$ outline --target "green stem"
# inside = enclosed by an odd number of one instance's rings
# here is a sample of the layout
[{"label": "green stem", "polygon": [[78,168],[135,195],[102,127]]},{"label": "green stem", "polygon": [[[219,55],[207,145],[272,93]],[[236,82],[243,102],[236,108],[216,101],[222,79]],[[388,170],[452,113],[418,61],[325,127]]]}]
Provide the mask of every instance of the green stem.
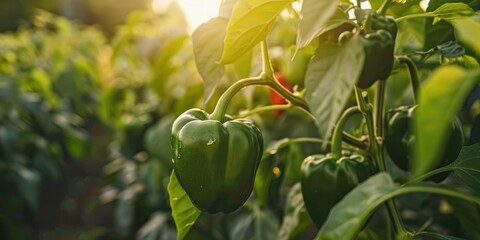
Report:
[{"label": "green stem", "polygon": [[425,13],[413,14],[397,18],[395,20],[397,23],[401,21],[403,21],[409,19],[424,17],[436,17],[436,15],[432,13],[429,12]]},{"label": "green stem", "polygon": [[214,110],[210,116],[210,119],[213,119],[221,121],[225,114],[227,108],[231,100],[235,94],[243,88],[250,85],[263,85],[267,86],[271,88],[283,97],[292,104],[308,112],[309,112],[309,108],[307,104],[304,99],[292,93],[284,87],[274,78],[273,71],[270,61],[268,53],[268,49],[265,41],[262,41],[261,48],[262,46],[263,72],[257,77],[248,78],[240,80],[236,82],[227,89],[222,95],[218,101],[216,106]]},{"label": "green stem", "polygon": [[381,137],[383,140],[384,134],[383,136],[384,124],[384,120],[385,106],[384,108],[386,85],[386,81],[378,81],[378,83],[376,86],[375,102],[374,111],[374,119],[376,130],[377,137]]},{"label": "green stem", "polygon": [[335,128],[333,133],[332,146],[332,156],[336,159],[340,159],[341,155],[342,155],[341,150],[342,152],[342,135],[345,124],[350,117],[354,114],[359,112],[359,111],[358,107],[351,107],[344,111],[337,124]]},{"label": "green stem", "polygon": [[451,171],[452,169],[453,168],[449,165],[443,167],[435,169],[422,175],[416,177],[408,181],[407,183],[403,184],[404,185],[411,185],[411,184],[419,182],[427,178],[443,172]]},{"label": "green stem", "polygon": [[259,77],[255,77],[243,79],[236,82],[232,85],[225,91],[217,102],[217,103],[214,110],[210,116],[209,118],[221,121],[224,117],[228,105],[235,94],[243,88],[252,85],[265,85],[268,81],[261,76]]},{"label": "green stem", "polygon": [[385,15],[388,9],[388,8],[393,1],[394,0],[384,0],[383,4],[381,6],[377,11],[379,14],[384,15]]},{"label": "green stem", "polygon": [[[368,97],[365,91],[363,94],[359,88],[355,87],[355,94],[358,106],[360,111],[364,117],[367,125],[368,134],[370,146],[370,151],[374,157],[375,160],[380,171],[386,172],[385,162],[383,154],[383,141],[377,141],[376,133],[374,127],[372,108],[371,104],[368,103]],[[389,199],[386,206],[390,217],[393,221],[395,228],[396,232],[403,235],[406,231],[399,213],[394,203],[393,199]]]},{"label": "green stem", "polygon": [[291,108],[294,106],[290,103],[286,104],[278,105],[271,105],[258,107],[251,110],[245,111],[240,113],[236,118],[243,118],[251,115],[260,113],[265,112],[277,110],[286,110]]},{"label": "green stem", "polygon": [[369,147],[368,146],[365,142],[358,138],[344,131],[342,133],[342,140],[348,144],[361,149],[364,150],[365,150]]},{"label": "green stem", "polygon": [[419,79],[418,77],[417,70],[415,65],[411,58],[410,58],[406,56],[398,56],[397,58],[400,63],[406,65],[409,72],[409,77],[413,93],[415,101],[416,103],[418,100]]},{"label": "green stem", "polygon": [[274,73],[269,56],[267,42],[266,44],[266,40],[265,40],[261,42],[262,60],[263,65],[262,66],[263,70],[262,73],[269,77],[267,78],[274,79]]},{"label": "green stem", "polygon": [[454,197],[479,204],[480,204],[480,198],[472,195],[466,194],[456,191],[444,188],[435,187],[429,186],[406,186],[394,191],[393,190],[390,194],[394,196],[400,194],[396,192],[398,191],[402,192],[402,194],[406,193],[423,192],[438,194],[448,196]]},{"label": "green stem", "polygon": [[332,142],[327,141],[317,138],[312,138],[305,137],[301,138],[297,138],[291,139],[289,141],[293,143],[303,143],[307,142],[316,143],[325,143],[329,144]]},{"label": "green stem", "polygon": [[[362,114],[365,120],[367,127],[368,132],[369,148],[371,153],[375,154],[377,152],[378,145],[376,139],[374,128],[374,124],[372,114],[372,105],[368,103],[365,99],[367,96],[362,93],[362,90],[357,87],[355,87],[355,94],[357,102],[358,108]],[[377,165],[381,171],[386,171],[384,163],[383,163],[377,158],[376,157]]]}]

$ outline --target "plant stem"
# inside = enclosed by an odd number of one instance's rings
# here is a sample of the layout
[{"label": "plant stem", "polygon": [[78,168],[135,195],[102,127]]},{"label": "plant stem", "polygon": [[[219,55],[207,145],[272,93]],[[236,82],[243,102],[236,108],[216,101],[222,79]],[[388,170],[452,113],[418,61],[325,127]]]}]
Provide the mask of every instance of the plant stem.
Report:
[{"label": "plant stem", "polygon": [[262,77],[261,76],[259,77],[255,77],[243,79],[236,82],[232,85],[225,91],[217,102],[217,103],[214,110],[210,116],[209,118],[221,121],[222,120],[224,116],[229,103],[235,94],[243,88],[250,85],[265,85],[267,81]]},{"label": "plant stem", "polygon": [[422,175],[416,177],[408,181],[407,183],[403,184],[404,185],[410,185],[414,183],[416,183],[431,176],[433,176],[440,173],[450,171],[452,170],[452,167],[449,165],[443,167],[435,169]]},{"label": "plant stem", "polygon": [[235,117],[239,118],[243,118],[248,116],[251,115],[260,113],[265,112],[277,110],[286,110],[291,108],[294,106],[290,103],[287,104],[263,106],[255,108],[254,109],[241,112],[238,116]]},{"label": "plant stem", "polygon": [[272,65],[269,57],[268,48],[266,41],[267,40],[265,40],[261,42],[262,60],[262,64],[263,74],[264,74],[270,78],[273,79],[274,74]]},{"label": "plant stem", "polygon": [[[380,171],[385,172],[386,170],[385,162],[383,154],[383,140],[377,141],[376,133],[374,127],[372,108],[371,104],[367,103],[368,99],[366,94],[363,94],[359,88],[355,87],[355,94],[358,106],[360,111],[364,117],[367,125],[370,147],[370,151],[374,157],[375,160]],[[398,211],[393,200],[394,199],[389,199],[386,204],[388,213],[394,224],[396,232],[400,234],[405,234],[406,231]]]},{"label": "plant stem", "polygon": [[[368,97],[365,95],[363,95],[362,90],[357,87],[355,87],[355,94],[357,102],[358,108],[362,114],[366,122],[368,132],[369,148],[370,152],[374,154],[378,152],[377,147],[378,149],[378,145],[376,139],[374,128],[374,124],[372,114],[372,105],[366,102],[364,98]],[[377,166],[379,167],[380,171],[386,171],[384,163],[381,162],[379,158],[375,158]]]},{"label": "plant stem", "polygon": [[374,112],[374,120],[376,129],[375,130],[377,137],[381,137],[383,140],[384,134],[383,136],[384,124],[384,120],[385,106],[384,108],[386,85],[386,81],[378,81],[376,88]]},{"label": "plant stem", "polygon": [[397,23],[401,21],[403,21],[409,19],[417,18],[422,17],[436,17],[436,15],[432,13],[428,12],[425,13],[413,14],[397,18],[395,20]]},{"label": "plant stem", "polygon": [[390,194],[397,195],[396,191],[401,191],[403,195],[403,193],[425,192],[444,195],[458,198],[478,204],[480,204],[480,198],[472,195],[466,194],[456,191],[449,189],[437,187],[427,186],[406,186],[404,187],[399,189],[390,193]]},{"label": "plant stem", "polygon": [[359,113],[359,111],[358,107],[351,107],[346,110],[345,110],[337,123],[333,133],[332,146],[332,156],[336,159],[340,159],[341,155],[342,155],[341,150],[342,152],[342,135],[344,126],[347,121],[353,114],[358,113]]},{"label": "plant stem", "polygon": [[409,72],[409,77],[413,93],[415,101],[415,104],[418,100],[419,79],[418,77],[417,70],[415,65],[411,58],[410,58],[406,56],[398,56],[397,58],[400,63],[406,65]]},{"label": "plant stem", "polygon": [[381,6],[377,11],[379,14],[384,15],[385,15],[388,9],[388,8],[393,1],[394,0],[384,0],[383,4]]},{"label": "plant stem", "polygon": [[365,150],[369,147],[368,146],[365,142],[350,134],[344,131],[342,133],[342,140],[348,144],[361,149],[364,150]]},{"label": "plant stem", "polygon": [[271,88],[283,97],[292,104],[308,112],[309,112],[309,108],[307,104],[304,99],[292,93],[280,84],[275,78],[273,74],[273,70],[270,61],[268,53],[268,49],[265,41],[262,41],[262,49],[263,71],[258,77],[255,77],[243,79],[236,82],[227,89],[222,95],[218,101],[216,105],[214,110],[210,116],[210,119],[221,120],[225,114],[228,105],[235,94],[243,88],[250,85],[263,85],[267,86]]}]

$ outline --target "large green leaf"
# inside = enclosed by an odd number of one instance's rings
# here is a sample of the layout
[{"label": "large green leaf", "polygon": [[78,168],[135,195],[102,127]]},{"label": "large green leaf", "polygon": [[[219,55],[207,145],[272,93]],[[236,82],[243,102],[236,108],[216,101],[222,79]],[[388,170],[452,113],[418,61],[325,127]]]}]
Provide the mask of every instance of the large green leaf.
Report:
[{"label": "large green leaf", "polygon": [[458,17],[460,18],[455,18],[448,20],[455,28],[455,32],[459,40],[463,42],[474,50],[478,54],[480,54],[480,22],[476,21],[473,17]]},{"label": "large green leaf", "polygon": [[472,145],[463,147],[456,161],[451,165],[453,170],[454,177],[459,181],[469,187],[473,190],[480,196],[480,143]]},{"label": "large green leaf", "polygon": [[439,68],[433,72],[429,78],[425,81],[420,90],[418,108],[414,120],[414,130],[417,142],[414,149],[413,174],[419,175],[429,171],[440,159],[441,149],[445,146],[449,127],[456,114],[459,110],[465,98],[478,81],[480,75],[476,72],[469,72],[457,66],[451,65]]},{"label": "large green leaf", "polygon": [[195,58],[195,62],[198,70],[203,79],[205,88],[204,103],[208,101],[214,92],[218,83],[222,78],[224,71],[224,66],[218,63],[223,51],[223,41],[228,21],[222,18],[212,18],[207,22],[199,26],[194,32],[192,36],[193,47]]},{"label": "large green leaf", "polygon": [[338,0],[304,0],[302,4],[301,12],[302,18],[299,24],[296,44],[298,49],[307,46],[314,38],[319,36],[322,30],[329,19],[335,12],[338,4]]},{"label": "large green leaf", "polygon": [[168,186],[168,191],[170,199],[170,205],[172,210],[172,214],[177,230],[177,239],[184,239],[184,238],[194,224],[202,212],[195,207],[186,193],[179,183],[174,172],[172,172]]},{"label": "large green leaf", "polygon": [[225,64],[231,63],[239,58],[249,50],[266,38],[275,20],[282,10],[289,5],[290,5],[293,0],[238,0],[238,1],[233,10],[231,19],[228,24],[227,30],[224,42],[224,48],[220,63]]},{"label": "large green leaf", "polygon": [[331,130],[342,111],[349,97],[361,71],[365,57],[363,46],[358,36],[354,36],[348,42],[341,46],[334,44],[325,44],[318,48],[308,67],[305,80],[306,92],[305,96],[311,110],[316,119],[316,123],[319,130],[320,136],[324,139],[328,139],[331,133]]},{"label": "large green leaf", "polygon": [[354,189],[348,194],[336,205],[332,209],[328,218],[315,239],[326,240],[355,239],[353,238],[360,230],[369,217],[375,210],[381,204],[390,198],[387,194],[399,188],[399,186],[395,184],[390,176],[386,173],[380,173],[371,177]]}]

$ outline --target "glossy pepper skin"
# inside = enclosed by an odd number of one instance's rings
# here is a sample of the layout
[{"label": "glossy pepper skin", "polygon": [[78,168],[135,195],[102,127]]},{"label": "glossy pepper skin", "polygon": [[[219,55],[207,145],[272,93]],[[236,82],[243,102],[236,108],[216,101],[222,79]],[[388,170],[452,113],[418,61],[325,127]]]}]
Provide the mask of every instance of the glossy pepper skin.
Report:
[{"label": "glossy pepper skin", "polygon": [[361,36],[361,41],[364,48],[365,56],[364,67],[363,65],[362,71],[356,85],[360,88],[366,89],[373,85],[378,80],[386,80],[392,72],[394,60],[394,40],[388,31],[381,29],[374,32]]},{"label": "glossy pepper skin", "polygon": [[[389,110],[386,115],[385,144],[388,154],[397,166],[403,170],[409,171],[411,158],[411,149],[415,144],[415,138],[411,128],[411,124],[417,106],[401,106],[401,107]],[[452,123],[450,131],[448,135],[448,141],[441,155],[442,159],[436,167],[439,168],[447,165],[456,160],[464,143],[464,136],[461,123],[458,118],[456,118]],[[451,173],[447,172],[444,172],[428,178],[427,179],[438,183],[444,180]]]},{"label": "glossy pepper skin", "polygon": [[345,154],[338,160],[334,158],[330,153],[326,155],[313,155],[306,158],[303,162],[301,168],[302,175],[301,182],[302,193],[307,211],[318,228],[322,226],[326,220],[331,209],[349,192],[357,185],[365,180],[374,173],[374,169],[364,156],[353,154]]},{"label": "glossy pepper skin", "polygon": [[233,119],[226,117],[222,121],[210,120],[208,112],[198,109],[190,109],[178,117],[174,122],[172,128],[172,159],[174,171],[179,182],[196,207],[206,213],[216,213],[220,212],[227,213],[232,212],[241,207],[251,194],[253,187],[255,175],[263,153],[263,140],[261,132],[251,121],[244,119]]}]

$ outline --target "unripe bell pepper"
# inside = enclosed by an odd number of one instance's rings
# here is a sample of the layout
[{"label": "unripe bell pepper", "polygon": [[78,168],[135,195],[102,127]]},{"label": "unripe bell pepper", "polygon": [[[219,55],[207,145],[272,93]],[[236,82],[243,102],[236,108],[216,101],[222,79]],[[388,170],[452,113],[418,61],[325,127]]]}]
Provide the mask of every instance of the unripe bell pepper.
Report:
[{"label": "unripe bell pepper", "polygon": [[381,29],[381,30],[361,36],[361,41],[364,47],[365,57],[364,65],[357,83],[357,87],[364,89],[368,88],[378,80],[386,80],[392,72],[394,60],[394,40],[388,31]]},{"label": "unripe bell pepper", "polygon": [[302,173],[301,180],[302,193],[307,211],[318,228],[322,226],[326,220],[331,209],[349,192],[357,185],[365,180],[374,173],[374,168],[364,156],[356,154],[344,154],[341,158],[337,160],[330,154],[325,155],[315,155],[307,157],[303,162],[301,168]]},{"label": "unripe bell pepper", "polygon": [[395,41],[397,35],[398,29],[398,27],[394,19],[390,16],[383,16],[377,13],[373,12],[371,12],[369,17],[371,18],[370,21],[370,28],[375,31],[382,29],[388,31],[392,37],[393,40]]},{"label": "unripe bell pepper", "polygon": [[[404,106],[389,110],[386,115],[385,144],[388,154],[396,165],[403,170],[408,171],[410,170],[410,163],[412,160],[411,150],[415,144],[415,137],[411,128],[414,114],[416,110],[416,106]],[[439,168],[447,165],[456,160],[464,143],[464,136],[462,126],[458,118],[455,118],[451,125],[443,152],[439,156],[442,158],[435,168]],[[445,172],[426,178],[438,183],[444,180],[451,173]]]},{"label": "unripe bell pepper", "polygon": [[174,171],[179,182],[196,207],[206,213],[216,213],[220,212],[227,213],[234,211],[243,205],[252,192],[255,175],[263,153],[263,140],[261,132],[251,121],[244,119],[233,119],[226,117],[221,121],[209,119],[209,114],[199,109],[190,109],[178,117],[173,124],[172,131],[172,159]]}]

